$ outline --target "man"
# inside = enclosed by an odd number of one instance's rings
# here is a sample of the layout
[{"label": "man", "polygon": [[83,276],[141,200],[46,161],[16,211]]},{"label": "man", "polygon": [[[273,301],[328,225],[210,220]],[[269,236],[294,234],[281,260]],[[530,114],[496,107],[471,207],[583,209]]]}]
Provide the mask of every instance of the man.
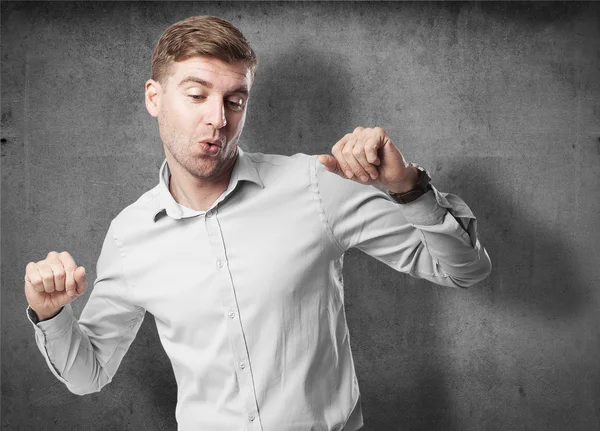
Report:
[{"label": "man", "polygon": [[454,195],[442,194],[429,184],[427,172],[407,163],[382,128],[357,128],[334,145],[331,155],[310,156],[298,153],[292,157],[245,152],[238,146],[256,66],[256,56],[242,34],[229,23],[216,17],[191,17],[165,30],[153,53],[151,78],[146,82],[145,103],[150,114],[157,118],[166,158],[159,172],[159,184],[125,209],[111,222],[98,262],[95,286],[78,322],[69,304],[86,290],[85,270],[66,252],[50,252],[46,259],[26,266],[25,290],[37,343],[52,372],[75,394],[95,392],[111,380],[148,311],[154,315],[162,344],[173,365],[178,387],[177,419],[179,430],[356,430],[362,426],[360,400],[344,313],[342,271],[344,251],[355,247],[402,272],[448,286],[467,287],[486,277],[492,265],[477,238],[475,218],[464,202]]}]

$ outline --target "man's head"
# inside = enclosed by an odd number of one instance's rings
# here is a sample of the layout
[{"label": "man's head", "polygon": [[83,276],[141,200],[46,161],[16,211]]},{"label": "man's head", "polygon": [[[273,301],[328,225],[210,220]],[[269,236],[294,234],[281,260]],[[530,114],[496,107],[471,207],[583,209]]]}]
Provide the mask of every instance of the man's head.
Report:
[{"label": "man's head", "polygon": [[149,113],[157,118],[166,156],[172,172],[188,173],[203,180],[215,181],[229,173],[237,156],[237,142],[241,134],[245,120],[247,100],[257,62],[254,52],[240,31],[228,22],[217,17],[199,16],[180,21],[166,29],[157,43],[152,59],[151,78],[146,83],[146,105]]}]

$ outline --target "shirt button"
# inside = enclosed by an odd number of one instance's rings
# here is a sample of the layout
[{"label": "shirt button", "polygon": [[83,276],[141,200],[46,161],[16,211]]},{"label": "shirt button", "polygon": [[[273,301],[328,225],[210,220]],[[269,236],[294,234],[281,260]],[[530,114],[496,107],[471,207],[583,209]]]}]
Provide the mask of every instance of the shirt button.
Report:
[{"label": "shirt button", "polygon": [[235,313],[233,311],[229,311],[228,316],[233,319],[235,317]]},{"label": "shirt button", "polygon": [[213,216],[213,212],[212,211],[208,211],[207,213],[206,211],[206,216],[207,218],[211,218]]},{"label": "shirt button", "polygon": [[254,414],[250,414],[249,417],[249,419],[251,422],[255,420],[255,418],[256,418]]},{"label": "shirt button", "polygon": [[223,262],[220,260],[219,259],[216,263],[216,264],[220,269],[223,265]]},{"label": "shirt button", "polygon": [[239,367],[242,369],[244,369],[246,365],[244,361],[242,361],[239,363]]}]

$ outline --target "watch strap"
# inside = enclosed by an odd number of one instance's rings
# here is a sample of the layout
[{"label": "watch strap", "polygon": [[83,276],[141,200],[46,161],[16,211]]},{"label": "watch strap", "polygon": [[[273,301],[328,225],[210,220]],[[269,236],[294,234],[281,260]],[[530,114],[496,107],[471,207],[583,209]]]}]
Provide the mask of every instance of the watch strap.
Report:
[{"label": "watch strap", "polygon": [[34,324],[38,324],[40,322],[39,318],[33,309],[30,308],[32,307],[28,307],[27,310],[29,317]]},{"label": "watch strap", "polygon": [[416,186],[413,189],[403,193],[395,193],[387,190],[388,195],[393,198],[396,202],[400,204],[404,204],[412,202],[419,198],[432,189],[430,184],[431,178],[427,171],[423,167],[413,164],[409,164],[418,170],[418,177]]}]

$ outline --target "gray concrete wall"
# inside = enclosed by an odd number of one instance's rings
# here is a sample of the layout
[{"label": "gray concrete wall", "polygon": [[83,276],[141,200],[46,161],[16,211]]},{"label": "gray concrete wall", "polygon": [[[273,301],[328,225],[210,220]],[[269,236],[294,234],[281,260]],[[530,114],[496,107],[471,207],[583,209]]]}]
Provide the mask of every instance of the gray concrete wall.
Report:
[{"label": "gray concrete wall", "polygon": [[[101,393],[80,397],[70,394],[51,374],[38,352],[24,310],[23,275],[26,262],[42,259],[49,250],[68,250],[87,268],[90,281],[109,220],[156,182],[162,151],[155,121],[144,111],[143,92],[153,45],[166,25],[193,14],[216,14],[232,21],[243,30],[261,57],[242,146],[251,151],[320,153],[328,150],[337,139],[357,125],[383,125],[408,158],[429,168],[439,189],[460,194],[478,215],[481,238],[494,262],[490,278],[470,290],[454,290],[407,278],[359,252],[350,252],[346,261],[347,310],[367,430],[600,430],[600,216],[600,4],[596,3],[326,3],[2,3],[2,251],[2,430],[174,430],[175,384],[170,365],[158,341],[153,321],[149,315],[113,381]],[[73,305],[77,314],[83,308],[85,297]]]}]

